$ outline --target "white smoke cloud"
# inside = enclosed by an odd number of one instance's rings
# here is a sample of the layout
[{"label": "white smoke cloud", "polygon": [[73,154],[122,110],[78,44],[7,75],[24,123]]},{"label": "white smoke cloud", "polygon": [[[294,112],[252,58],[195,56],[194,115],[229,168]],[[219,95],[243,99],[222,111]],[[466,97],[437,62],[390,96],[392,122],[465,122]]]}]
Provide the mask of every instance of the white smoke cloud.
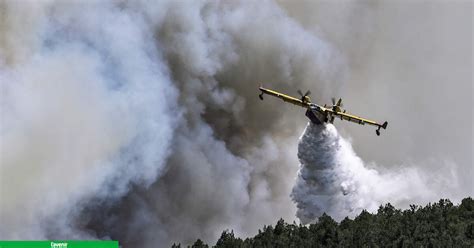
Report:
[{"label": "white smoke cloud", "polygon": [[[90,197],[105,198],[124,195],[131,182],[146,186],[153,182],[164,166],[169,149],[176,114],[170,115],[177,96],[163,64],[149,56],[159,56],[141,20],[118,10],[114,5],[105,3],[84,5],[79,9],[69,5],[61,9],[61,4],[55,5],[11,1],[3,4],[5,8],[2,18],[13,25],[4,27],[2,33],[11,40],[32,36],[29,42],[9,42],[1,47],[1,54],[7,54],[0,69],[1,81],[1,115],[0,151],[1,165],[0,238],[5,239],[42,239],[51,237],[48,228],[57,237],[77,238],[90,236],[76,228],[72,220],[82,207],[81,201]],[[20,32],[22,11],[31,12],[39,22],[27,22],[31,31]],[[108,25],[97,25],[105,21]]]},{"label": "white smoke cloud", "polygon": [[[272,1],[100,1],[0,1],[0,223],[0,239],[116,238],[125,247],[147,247],[166,246],[173,242],[191,243],[198,238],[213,243],[223,229],[234,229],[238,236],[254,235],[260,227],[282,217],[288,221],[295,220],[296,207],[289,197],[297,174],[296,138],[305,122],[303,110],[268,100],[261,102],[257,96],[258,83],[289,93],[309,89],[318,103],[338,94],[347,79],[348,67],[345,56],[322,33],[305,29],[283,9]],[[351,215],[363,207],[371,208],[385,200],[400,202],[406,198],[391,192],[393,199],[378,195],[368,197],[366,201],[335,199],[317,210],[309,209],[312,218],[329,206]],[[367,177],[387,188],[393,187],[378,179],[390,174],[362,168],[363,173],[345,185],[348,195],[363,196],[361,177]],[[412,185],[417,188],[431,196],[430,184]],[[392,175],[411,175],[418,178],[417,170],[399,173],[392,170]],[[340,187],[326,186],[326,192],[336,194]],[[310,191],[308,196],[317,196],[320,191]],[[400,185],[394,185],[395,193],[401,190]],[[360,168],[368,167],[360,161]],[[353,38],[343,43],[352,44]]]},{"label": "white smoke cloud", "polygon": [[[167,245],[173,241],[190,242],[198,237],[213,241],[223,229],[232,228],[240,235],[251,235],[264,223],[272,222],[278,217],[293,220],[294,206],[288,196],[296,170],[293,162],[296,157],[290,146],[294,130],[278,134],[287,121],[278,117],[283,109],[270,109],[259,103],[255,92],[259,80],[270,81],[287,88],[297,82],[307,88],[317,79],[322,91],[332,91],[332,78],[341,78],[343,67],[336,50],[320,38],[305,31],[271,1],[261,3],[243,2],[228,3],[205,1],[186,3],[172,1],[152,3],[144,1],[124,3],[111,1],[91,2],[45,2],[7,1],[2,3],[0,52],[1,56],[1,169],[0,234],[2,239],[116,238],[124,245]],[[271,124],[261,123],[260,118],[270,120]]]},{"label": "white smoke cloud", "polygon": [[373,212],[382,204],[390,203],[405,207],[409,204],[423,203],[431,201],[436,201],[439,196],[448,195],[455,200],[459,200],[457,195],[452,193],[457,187],[458,179],[451,164],[444,164],[445,168],[435,173],[421,170],[416,167],[402,167],[397,169],[383,170],[379,168],[372,168],[364,163],[355,153],[350,143],[340,136],[333,124],[323,125],[316,125],[309,123],[300,139],[298,147],[298,157],[301,163],[296,183],[291,195],[298,208],[297,215],[303,224],[314,222],[325,212],[337,220],[342,220],[345,216],[354,217],[364,209]]}]

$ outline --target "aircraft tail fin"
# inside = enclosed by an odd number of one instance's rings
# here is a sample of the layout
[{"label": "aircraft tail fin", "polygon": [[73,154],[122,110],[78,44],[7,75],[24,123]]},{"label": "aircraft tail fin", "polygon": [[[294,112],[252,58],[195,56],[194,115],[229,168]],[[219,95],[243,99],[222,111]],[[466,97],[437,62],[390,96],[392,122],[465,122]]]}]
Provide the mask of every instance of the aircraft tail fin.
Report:
[{"label": "aircraft tail fin", "polygon": [[386,129],[388,124],[388,123],[389,122],[385,121],[382,126],[383,129]]}]

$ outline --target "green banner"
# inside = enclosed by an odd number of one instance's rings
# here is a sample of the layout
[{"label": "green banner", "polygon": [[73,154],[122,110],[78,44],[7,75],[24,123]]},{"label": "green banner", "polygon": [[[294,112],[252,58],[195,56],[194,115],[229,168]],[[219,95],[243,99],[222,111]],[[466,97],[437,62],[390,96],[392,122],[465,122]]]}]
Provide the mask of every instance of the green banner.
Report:
[{"label": "green banner", "polygon": [[0,241],[0,248],[118,248],[119,246],[118,241],[88,241],[66,240],[53,240],[49,241]]}]

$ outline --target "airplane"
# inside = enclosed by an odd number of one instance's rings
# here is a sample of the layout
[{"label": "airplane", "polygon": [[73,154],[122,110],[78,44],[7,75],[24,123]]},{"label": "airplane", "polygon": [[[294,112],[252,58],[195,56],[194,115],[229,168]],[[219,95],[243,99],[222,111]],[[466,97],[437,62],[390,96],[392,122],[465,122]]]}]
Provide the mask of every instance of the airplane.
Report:
[{"label": "airplane", "polygon": [[377,127],[376,133],[379,137],[381,128],[386,129],[389,122],[385,121],[382,125],[374,121],[350,114],[345,112],[347,111],[342,108],[343,106],[341,97],[336,103],[335,98],[332,98],[332,106],[321,106],[311,102],[309,95],[312,93],[308,90],[304,95],[300,90],[297,91],[301,97],[300,99],[265,88],[264,89],[261,85],[258,89],[262,92],[258,95],[260,99],[263,100],[263,95],[265,94],[273,96],[281,99],[285,102],[289,102],[290,103],[307,109],[306,113],[305,115],[315,124],[319,125],[325,123],[333,123],[336,117],[344,120],[356,123],[363,125],[368,124]]}]

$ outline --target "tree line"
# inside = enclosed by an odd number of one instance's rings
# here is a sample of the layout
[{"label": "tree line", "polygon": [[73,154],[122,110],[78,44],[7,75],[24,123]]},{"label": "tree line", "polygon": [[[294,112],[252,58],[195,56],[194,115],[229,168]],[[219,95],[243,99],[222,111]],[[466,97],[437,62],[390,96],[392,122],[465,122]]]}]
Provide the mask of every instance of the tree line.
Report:
[{"label": "tree line", "polygon": [[[410,205],[410,209],[404,210],[397,209],[390,204],[380,206],[377,212],[373,214],[363,210],[355,219],[345,218],[339,223],[324,213],[315,224],[303,225],[294,223],[288,224],[282,218],[274,225],[264,226],[255,236],[244,239],[235,236],[233,231],[224,230],[214,246],[210,246],[201,240],[196,240],[189,248],[202,248],[215,247],[219,248],[236,247],[333,247],[474,247],[474,200],[470,197],[462,200],[459,205],[454,205],[449,199],[442,199],[435,203],[423,206]],[[173,244],[172,248],[181,248],[181,244]]]}]

